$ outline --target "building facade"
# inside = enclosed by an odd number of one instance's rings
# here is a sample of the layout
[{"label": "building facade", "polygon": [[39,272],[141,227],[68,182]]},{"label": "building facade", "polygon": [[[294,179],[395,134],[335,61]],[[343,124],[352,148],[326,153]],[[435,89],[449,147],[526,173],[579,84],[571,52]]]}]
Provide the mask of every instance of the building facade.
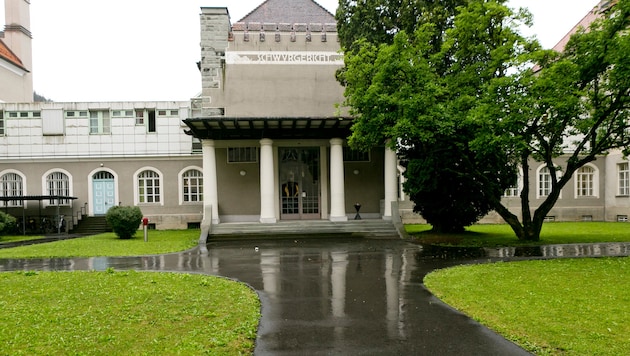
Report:
[{"label": "building facade", "polygon": [[[412,206],[400,191],[401,172],[395,152],[380,146],[366,153],[353,151],[347,145],[352,119],[341,106],[344,88],[335,80],[335,72],[343,66],[334,16],[312,0],[267,0],[241,20],[232,23],[227,8],[202,8],[200,16],[201,49],[199,66],[202,86],[201,96],[182,102],[31,103],[19,98],[0,103],[0,196],[0,209],[27,220],[33,217],[67,215],[75,225],[82,216],[104,215],[109,207],[116,205],[138,206],[157,229],[203,228],[202,235],[214,224],[229,222],[251,222],[274,223],[281,221],[312,220],[344,221],[354,217],[358,203],[362,218],[385,219],[402,216],[404,222],[418,222],[423,220],[411,212]],[[548,217],[551,221],[626,221],[630,212],[630,170],[628,160],[618,152],[613,152],[577,171]],[[531,183],[531,204],[534,209],[550,191],[549,174],[543,166],[533,162],[528,176]],[[506,191],[505,203],[515,214],[521,212],[518,185]],[[7,7],[18,7],[23,15],[27,0],[6,0]],[[12,92],[13,82],[1,80],[0,93]],[[28,21],[21,20],[24,25],[12,26],[25,38]],[[490,214],[484,222],[501,222],[498,216]],[[35,200],[7,199],[15,196],[41,197]],[[27,61],[21,64],[24,73],[29,73]]]}]

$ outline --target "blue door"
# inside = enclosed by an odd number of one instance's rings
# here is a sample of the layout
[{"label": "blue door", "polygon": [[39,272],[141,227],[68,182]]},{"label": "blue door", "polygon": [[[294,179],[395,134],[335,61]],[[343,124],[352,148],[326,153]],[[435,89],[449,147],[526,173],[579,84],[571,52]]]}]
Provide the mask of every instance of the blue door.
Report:
[{"label": "blue door", "polygon": [[93,207],[94,215],[105,215],[109,208],[115,205],[115,181],[113,175],[108,172],[98,172],[93,177]]}]

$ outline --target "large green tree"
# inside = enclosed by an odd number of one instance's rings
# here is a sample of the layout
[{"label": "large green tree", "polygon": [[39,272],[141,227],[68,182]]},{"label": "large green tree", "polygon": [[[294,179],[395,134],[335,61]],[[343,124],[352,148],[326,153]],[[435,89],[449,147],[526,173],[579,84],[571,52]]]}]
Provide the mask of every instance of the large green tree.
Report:
[{"label": "large green tree", "polygon": [[[471,146],[471,140],[480,129],[480,122],[469,119],[469,115],[491,79],[505,76],[514,59],[532,45],[516,34],[515,27],[518,21],[528,21],[527,13],[514,13],[499,2],[470,1],[458,8],[447,21],[436,23],[429,21],[419,24],[411,35],[402,30],[395,35],[392,43],[376,45],[366,40],[359,40],[353,44],[354,50],[346,55],[346,67],[341,80],[346,84],[346,103],[356,118],[349,144],[357,148],[364,149],[389,141],[407,167],[405,189],[415,204],[415,210],[423,215],[436,231],[448,232],[461,230],[489,212],[493,207],[492,195],[500,195],[514,180],[516,166],[505,156],[494,150],[474,151]],[[485,179],[493,184],[481,184],[486,181],[475,175],[477,171],[484,172]],[[447,13],[448,9],[434,10],[429,13]]]},{"label": "large green tree", "polygon": [[[346,85],[346,101],[356,118],[350,143],[357,148],[366,148],[389,141],[409,163],[406,175],[408,192],[420,192],[441,183],[456,184],[472,194],[457,205],[469,202],[482,203],[477,210],[480,214],[489,204],[510,224],[520,240],[538,240],[544,218],[557,201],[561,190],[579,168],[614,149],[627,150],[630,140],[628,118],[630,76],[628,22],[630,18],[629,0],[621,0],[589,29],[574,35],[562,54],[541,50],[537,43],[519,35],[517,28],[522,22],[530,23],[530,16],[524,10],[514,11],[505,6],[505,1],[468,0],[457,11],[445,30],[430,21],[419,23],[413,33],[397,32],[391,43],[378,45],[365,41],[352,42],[353,50],[346,53],[346,67],[341,79]],[[540,205],[531,212],[529,174],[531,161],[543,162],[549,168],[551,175],[551,190]],[[523,174],[523,189],[521,193],[521,217],[516,216],[502,204],[502,190],[513,182],[518,167]],[[439,31],[441,35],[438,47],[434,40]],[[462,178],[455,183],[451,177]]]},{"label": "large green tree", "polygon": [[[498,200],[494,203],[495,209],[512,228],[521,240],[538,240],[544,220],[559,198],[562,190],[579,169],[614,150],[620,150],[626,155],[630,146],[630,37],[627,32],[630,27],[630,0],[620,0],[610,8],[599,9],[600,18],[588,28],[580,30],[573,35],[562,53],[540,52],[536,60],[537,66],[494,82],[488,86],[484,97],[473,116],[486,123],[486,131],[478,133],[476,148],[481,149],[490,141],[494,142],[516,162],[520,165],[523,176],[523,189],[520,194],[522,211],[520,219]],[[530,207],[530,197],[534,196],[528,174],[531,161],[543,164],[550,172],[550,190],[535,210]]]}]

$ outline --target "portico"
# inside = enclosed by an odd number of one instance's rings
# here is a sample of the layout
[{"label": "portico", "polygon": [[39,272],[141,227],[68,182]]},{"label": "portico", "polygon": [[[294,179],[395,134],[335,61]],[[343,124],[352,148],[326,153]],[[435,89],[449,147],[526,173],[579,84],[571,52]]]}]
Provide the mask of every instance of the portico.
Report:
[{"label": "portico", "polygon": [[[272,223],[289,220],[327,220],[335,222],[346,221],[355,213],[349,209],[359,197],[373,201],[362,200],[362,204],[367,207],[365,213],[369,217],[390,220],[392,215],[391,202],[397,200],[397,174],[395,153],[388,149],[380,148],[383,159],[373,153],[368,161],[362,162],[344,161],[344,151],[350,151],[345,145],[345,140],[350,134],[351,119],[338,117],[324,118],[218,118],[192,118],[184,121],[189,129],[187,133],[201,140],[203,150],[204,196],[204,225],[241,221],[257,221],[261,223]],[[253,202],[259,203],[258,216],[239,215],[222,208],[220,201],[227,201],[231,198],[226,196],[219,198],[220,192],[233,190],[237,182],[232,179],[221,179],[218,173],[222,171],[220,167],[231,163],[217,162],[217,149],[227,150],[231,147],[254,145],[257,152],[256,173],[246,169],[240,170],[239,175],[257,174],[257,187],[246,187],[245,183],[240,188],[251,192],[258,191],[257,196],[249,196],[241,205],[249,205]],[[362,181],[362,186],[350,185],[345,175],[350,175],[350,181]],[[349,169],[353,165],[357,167],[371,167],[376,176],[367,169]],[[382,183],[376,190],[372,181]],[[382,208],[378,208],[382,199]]]}]

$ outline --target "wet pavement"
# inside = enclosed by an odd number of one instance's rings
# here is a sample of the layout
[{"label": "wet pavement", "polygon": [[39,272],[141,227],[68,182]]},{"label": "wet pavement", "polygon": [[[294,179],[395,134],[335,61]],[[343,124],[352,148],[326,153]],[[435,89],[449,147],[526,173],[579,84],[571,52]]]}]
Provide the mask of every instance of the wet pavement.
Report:
[{"label": "wet pavement", "polygon": [[422,285],[424,275],[436,269],[467,263],[536,258],[629,255],[630,243],[546,246],[527,251],[512,249],[432,249],[396,239],[381,240],[349,238],[294,239],[278,240],[216,241],[183,253],[136,257],[103,257],[68,259],[38,259],[0,260],[0,271],[19,270],[103,270],[110,268],[121,270],[172,271],[209,274],[228,277],[247,283],[258,293],[262,303],[262,313],[255,350],[257,355],[528,355],[524,350],[436,299]]}]

